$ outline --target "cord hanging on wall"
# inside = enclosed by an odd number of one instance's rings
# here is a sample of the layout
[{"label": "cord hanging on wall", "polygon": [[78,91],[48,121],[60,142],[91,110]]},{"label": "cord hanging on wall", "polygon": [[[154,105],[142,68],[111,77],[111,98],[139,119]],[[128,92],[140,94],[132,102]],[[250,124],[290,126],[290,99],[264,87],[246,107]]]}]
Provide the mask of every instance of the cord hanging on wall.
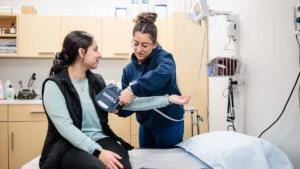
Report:
[{"label": "cord hanging on wall", "polygon": [[[275,121],[265,129],[262,131],[258,137],[258,138],[262,137],[264,133],[265,133],[273,126],[278,122],[284,113],[292,95],[293,94],[296,87],[298,83],[300,77],[300,73],[299,71],[295,82],[287,100],[281,112]],[[298,35],[299,37],[300,31],[300,4],[294,8],[294,17],[295,31],[295,35],[298,46],[298,50],[299,64],[300,66],[300,45]],[[300,85],[299,83],[298,95],[299,107],[300,105]]]},{"label": "cord hanging on wall", "polygon": [[227,109],[227,120],[228,124],[227,126],[227,130],[229,131],[233,130],[232,131],[236,132],[235,121],[235,114],[234,99],[233,90],[233,86],[238,84],[236,80],[235,82],[232,78],[229,78],[228,89],[228,93],[227,100],[228,98]]}]

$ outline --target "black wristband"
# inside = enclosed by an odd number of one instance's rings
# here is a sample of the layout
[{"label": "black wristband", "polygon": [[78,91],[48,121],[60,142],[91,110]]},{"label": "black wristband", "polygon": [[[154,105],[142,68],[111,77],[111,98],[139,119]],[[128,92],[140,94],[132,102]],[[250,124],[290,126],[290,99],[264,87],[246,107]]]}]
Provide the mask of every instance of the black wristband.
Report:
[{"label": "black wristband", "polygon": [[94,156],[98,158],[100,155],[101,151],[97,149],[96,148],[92,154]]}]

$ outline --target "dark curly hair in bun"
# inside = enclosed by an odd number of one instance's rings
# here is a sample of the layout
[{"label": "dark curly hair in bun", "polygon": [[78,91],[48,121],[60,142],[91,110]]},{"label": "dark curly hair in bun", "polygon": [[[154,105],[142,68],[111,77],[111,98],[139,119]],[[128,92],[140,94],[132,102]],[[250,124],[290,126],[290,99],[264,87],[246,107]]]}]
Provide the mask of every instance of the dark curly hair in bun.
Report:
[{"label": "dark curly hair in bun", "polygon": [[154,24],[156,20],[157,16],[157,14],[152,12],[142,12],[134,19],[135,25],[133,31],[133,36],[138,30],[138,32],[145,33],[149,34],[152,41],[152,42],[157,43],[157,28],[155,24]]}]

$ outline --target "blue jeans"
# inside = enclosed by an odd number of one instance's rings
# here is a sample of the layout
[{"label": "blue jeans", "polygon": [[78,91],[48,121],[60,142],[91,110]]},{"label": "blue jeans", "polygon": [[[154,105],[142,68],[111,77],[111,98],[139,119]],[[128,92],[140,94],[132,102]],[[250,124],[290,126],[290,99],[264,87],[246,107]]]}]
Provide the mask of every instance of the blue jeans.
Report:
[{"label": "blue jeans", "polygon": [[182,120],[181,122],[177,122],[173,124],[164,126],[154,127],[149,127],[141,125],[140,124],[139,131],[139,140],[140,148],[170,148],[174,147],[178,143],[182,142],[183,138],[184,127],[184,123]]}]

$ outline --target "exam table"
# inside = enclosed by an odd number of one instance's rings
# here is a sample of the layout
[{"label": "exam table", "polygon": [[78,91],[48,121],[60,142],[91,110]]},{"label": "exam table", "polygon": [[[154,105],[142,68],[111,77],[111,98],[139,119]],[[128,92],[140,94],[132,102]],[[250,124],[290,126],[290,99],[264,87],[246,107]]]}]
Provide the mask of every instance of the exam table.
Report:
[{"label": "exam table", "polygon": [[[293,169],[291,162],[285,154],[275,146],[263,139],[259,139],[255,137],[233,132],[221,131],[223,132],[214,132],[198,135],[190,138],[178,144],[176,148],[168,149],[134,149],[129,152],[130,160],[133,169],[180,169],[184,168],[193,169],[251,169]],[[26,164],[20,169],[39,169],[38,163],[39,161],[39,157],[37,157]]]}]

